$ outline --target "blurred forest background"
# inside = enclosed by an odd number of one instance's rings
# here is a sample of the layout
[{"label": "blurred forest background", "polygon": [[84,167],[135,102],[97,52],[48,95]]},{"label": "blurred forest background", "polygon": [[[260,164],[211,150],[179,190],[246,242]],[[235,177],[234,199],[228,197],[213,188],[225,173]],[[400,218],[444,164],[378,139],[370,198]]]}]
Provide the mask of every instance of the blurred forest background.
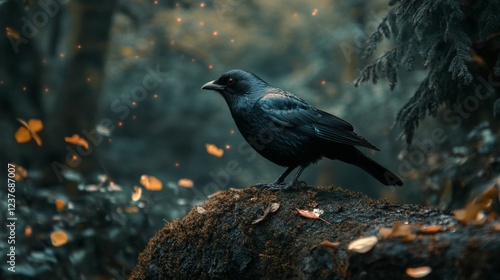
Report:
[{"label": "blurred forest background", "polygon": [[[121,279],[127,277],[148,240],[166,222],[180,217],[215,192],[231,188],[245,188],[260,182],[271,182],[284,170],[256,154],[245,152],[239,147],[244,143],[222,98],[213,92],[202,91],[199,87],[230,69],[241,68],[255,73],[269,83],[297,94],[315,106],[349,121],[356,131],[382,150],[370,155],[402,178],[405,184],[402,188],[384,187],[361,170],[343,163],[324,160],[306,170],[301,179],[312,185],[335,185],[397,202],[420,203],[442,208],[461,208],[470,196],[495,182],[500,165],[497,127],[494,115],[499,84],[500,18],[488,19],[489,14],[500,14],[497,1],[433,1],[448,6],[439,11],[429,0],[414,5],[403,1],[389,1],[399,7],[391,18],[386,16],[392,10],[387,1],[269,1],[217,0],[213,1],[117,0],[5,0],[0,2],[0,92],[0,162],[5,176],[8,163],[16,165],[16,273],[7,272],[3,261],[1,278]],[[1,214],[6,217],[7,190],[2,186]],[[7,251],[6,232],[2,229],[0,247],[3,257]],[[475,99],[467,98],[481,91],[480,85],[488,92]],[[238,165],[235,173],[228,169],[229,163]],[[426,47],[422,42],[437,42]]]}]

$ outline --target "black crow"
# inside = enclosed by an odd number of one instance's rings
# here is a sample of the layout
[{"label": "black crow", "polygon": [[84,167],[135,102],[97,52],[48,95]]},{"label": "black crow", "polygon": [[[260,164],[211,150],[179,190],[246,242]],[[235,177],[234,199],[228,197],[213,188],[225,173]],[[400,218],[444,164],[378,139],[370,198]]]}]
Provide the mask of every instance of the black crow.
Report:
[{"label": "black crow", "polygon": [[[361,146],[375,150],[380,150],[355,132],[352,126],[347,122],[333,115],[315,108],[297,96],[287,91],[271,86],[257,76],[247,71],[236,69],[227,72],[217,79],[203,85],[202,89],[218,91],[227,103],[233,118],[241,134],[256,151],[264,157],[276,164],[287,167],[284,173],[278,177],[274,183],[257,185],[271,190],[288,189],[295,185],[304,168],[324,157],[335,159],[358,166],[385,185],[404,185],[399,177],[359,151],[355,146]],[[298,166],[299,168],[292,181],[284,183],[285,177]]]}]

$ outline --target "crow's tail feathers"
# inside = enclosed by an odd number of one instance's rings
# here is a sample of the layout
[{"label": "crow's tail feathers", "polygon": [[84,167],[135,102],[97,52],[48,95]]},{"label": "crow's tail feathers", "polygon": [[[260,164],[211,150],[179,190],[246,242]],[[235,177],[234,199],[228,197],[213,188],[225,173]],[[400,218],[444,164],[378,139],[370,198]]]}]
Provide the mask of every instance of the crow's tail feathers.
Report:
[{"label": "crow's tail feathers", "polygon": [[403,184],[402,180],[396,175],[372,159],[367,156],[357,149],[351,146],[352,150],[346,153],[345,150],[340,156],[337,150],[335,156],[331,156],[326,155],[326,157],[333,159],[337,159],[345,162],[351,164],[355,165],[367,172],[373,177],[383,184],[389,186],[402,186]]}]

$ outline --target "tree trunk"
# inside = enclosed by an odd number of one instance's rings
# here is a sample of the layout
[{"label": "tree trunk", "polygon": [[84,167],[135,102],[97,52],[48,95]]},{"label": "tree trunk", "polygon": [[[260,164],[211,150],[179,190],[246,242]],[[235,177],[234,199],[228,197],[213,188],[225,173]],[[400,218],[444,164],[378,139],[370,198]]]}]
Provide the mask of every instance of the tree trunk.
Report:
[{"label": "tree trunk", "polygon": [[90,148],[87,150],[64,142],[64,138],[76,134],[87,138],[84,132],[95,131],[100,111],[99,104],[105,75],[104,70],[106,55],[109,43],[113,12],[117,1],[113,0],[97,1],[80,0],[70,2],[70,10],[72,22],[72,33],[69,41],[68,52],[64,54],[68,62],[65,83],[56,100],[49,126],[51,133],[50,146],[53,156],[51,168],[56,172],[57,179],[61,180],[61,171],[68,167],[86,174],[91,174],[99,168],[96,149],[100,142],[93,143],[89,141]]}]

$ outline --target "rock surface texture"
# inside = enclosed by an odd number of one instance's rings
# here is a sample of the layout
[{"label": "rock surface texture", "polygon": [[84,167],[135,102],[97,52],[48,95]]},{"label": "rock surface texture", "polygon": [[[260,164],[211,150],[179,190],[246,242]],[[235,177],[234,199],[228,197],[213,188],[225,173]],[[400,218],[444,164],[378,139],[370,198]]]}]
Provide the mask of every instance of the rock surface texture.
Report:
[{"label": "rock surface texture", "polygon": [[[433,210],[419,205],[402,205],[374,199],[335,187],[308,187],[288,192],[272,192],[254,188],[224,191],[212,197],[200,206],[196,206],[183,218],[169,223],[153,237],[139,257],[137,265],[131,275],[131,279],[410,279],[420,273],[426,274],[426,279],[493,279],[500,276],[500,231],[494,229],[498,221],[476,225],[462,226],[454,218],[450,211]],[[375,244],[361,244],[361,251],[368,249],[364,254],[350,249],[349,245],[352,241],[372,236]]]}]

